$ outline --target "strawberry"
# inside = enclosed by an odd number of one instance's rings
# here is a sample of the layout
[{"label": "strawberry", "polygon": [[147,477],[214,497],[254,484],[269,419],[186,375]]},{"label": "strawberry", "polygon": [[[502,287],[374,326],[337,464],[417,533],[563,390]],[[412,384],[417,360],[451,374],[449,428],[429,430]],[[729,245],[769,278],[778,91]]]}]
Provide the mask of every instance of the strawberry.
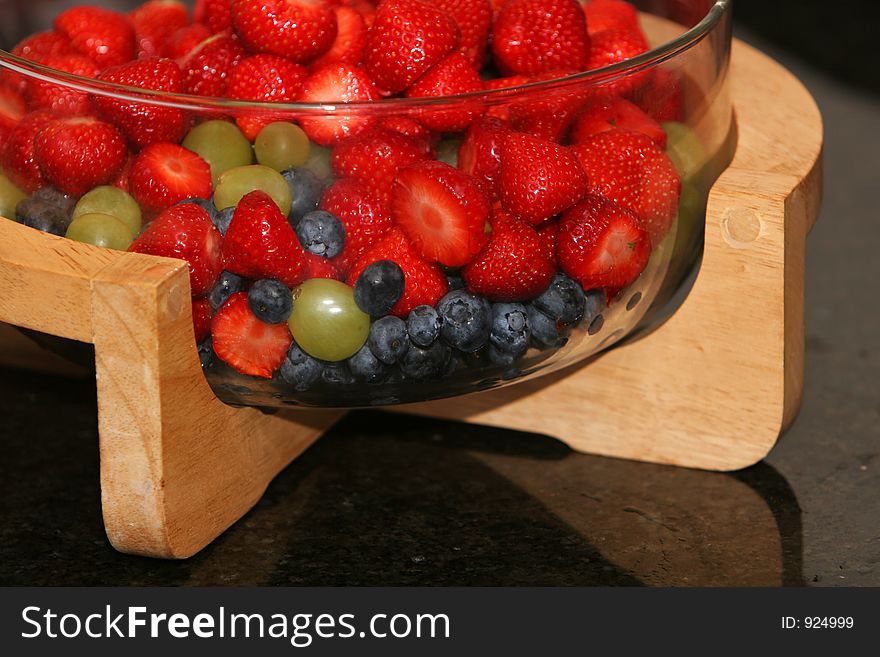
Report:
[{"label": "strawberry", "polygon": [[23,118],[10,132],[8,136],[0,145],[0,165],[7,176],[20,188],[28,193],[32,193],[46,184],[35,157],[35,139],[37,134],[50,122],[57,118],[49,111],[38,111],[30,114]]},{"label": "strawberry", "polygon": [[216,34],[200,44],[180,61],[184,74],[184,88],[186,93],[203,96],[221,97],[226,95],[229,72],[246,56],[245,50],[234,36],[226,34]]},{"label": "strawberry", "polygon": [[564,68],[586,70],[590,45],[584,14],[577,0],[510,0],[502,6],[494,23],[492,34],[492,49],[496,64],[503,74],[534,74]]},{"label": "strawberry", "polygon": [[385,0],[379,7],[373,25],[368,32],[364,66],[368,75],[384,93],[392,94],[402,91],[455,48],[459,40],[459,31],[452,17],[444,11],[417,0]]},{"label": "strawberry", "polygon": [[186,6],[179,0],[149,0],[128,14],[129,20],[134,28],[137,45],[137,57],[142,58],[159,56],[166,43],[175,32],[189,24],[189,14]]},{"label": "strawberry", "polygon": [[211,324],[212,343],[213,349],[218,357],[238,372],[254,377],[271,378],[274,371],[281,367],[292,342],[292,338],[287,323],[269,324],[258,319],[250,308],[246,292],[239,292],[230,296],[215,316]]},{"label": "strawberry", "polygon": [[197,46],[202,43],[212,35],[207,27],[200,23],[194,23],[179,29],[171,35],[162,48],[160,54],[164,57],[175,60],[180,60],[188,54]]},{"label": "strawberry", "polygon": [[412,163],[428,157],[423,144],[398,132],[382,128],[375,128],[344,141],[332,151],[331,166],[336,178],[352,177],[362,180],[378,198],[385,200],[390,192],[391,185],[399,169]]},{"label": "strawberry", "polygon": [[579,160],[590,181],[590,193],[602,196],[634,212],[643,220],[656,247],[668,231],[677,213],[681,184],[678,176],[669,158],[646,134],[616,128],[594,135],[584,143],[570,147]]},{"label": "strawberry", "polygon": [[213,312],[210,302],[204,297],[192,299],[192,311],[193,325],[196,344],[200,343],[207,338],[210,333],[210,328]]},{"label": "strawberry", "polygon": [[[541,138],[559,143],[563,141],[571,125],[584,104],[590,91],[582,85],[576,83],[526,92],[521,99],[509,105],[509,121],[515,130],[525,132]],[[558,79],[573,74],[574,70],[566,69],[547,72],[530,77],[530,82],[539,82]]]},{"label": "strawberry", "polygon": [[430,155],[433,150],[433,146],[439,141],[441,136],[427,128],[418,121],[407,116],[398,115],[382,119],[380,123],[382,127],[402,134],[416,141],[422,145],[426,156]]},{"label": "strawberry", "polygon": [[189,267],[191,292],[192,296],[202,296],[213,288],[223,270],[221,247],[222,238],[205,209],[193,204],[182,204],[170,207],[149,223],[130,247],[129,251],[150,255],[181,259],[187,262]]},{"label": "strawberry", "polygon": [[485,226],[490,207],[485,195],[472,177],[443,162],[432,160],[424,160],[401,169],[392,187],[389,206],[392,218],[408,238],[416,252],[426,260],[451,267],[463,266],[477,254],[487,241]]},{"label": "strawberry", "polygon": [[[432,67],[406,90],[405,95],[411,98],[442,96],[476,92],[484,88],[479,74],[461,52],[454,52]],[[455,109],[421,109],[418,114],[418,120],[430,129],[443,132],[463,131],[483,110],[483,105],[479,100],[455,102]]]},{"label": "strawberry", "polygon": [[56,118],[46,124],[36,135],[34,141],[34,156],[45,179],[59,190],[72,196],[81,196],[93,188],[111,181],[126,161],[127,151],[124,138],[114,126],[91,117]]},{"label": "strawberry", "polygon": [[13,85],[0,78],[0,144],[5,143],[9,135],[15,127],[25,116],[27,112],[27,106],[23,97]]},{"label": "strawberry", "polygon": [[474,123],[467,131],[458,152],[458,168],[474,178],[491,201],[497,200],[500,195],[501,161],[501,148],[506,137],[510,132],[509,127],[499,119],[491,117],[483,117]]},{"label": "strawberry", "polygon": [[489,242],[476,257],[462,269],[462,275],[469,291],[486,297],[492,301],[525,301],[538,295],[548,287],[556,271],[554,259],[548,255],[536,230],[532,226],[500,210],[491,220],[492,232]]},{"label": "strawberry", "polygon": [[268,53],[288,58],[299,63],[308,62],[325,53],[334,42],[337,32],[336,14],[325,3],[312,0],[232,0],[232,18],[236,30],[250,51]]},{"label": "strawberry", "polygon": [[125,16],[117,12],[93,6],[79,6],[64,11],[55,18],[54,26],[57,31],[68,38],[73,48],[94,60],[99,67],[115,66],[132,60],[136,53],[135,31]]},{"label": "strawberry", "polygon": [[362,272],[368,265],[381,260],[391,260],[400,267],[404,275],[404,293],[391,310],[391,314],[404,318],[415,308],[420,305],[435,306],[448,291],[447,278],[436,264],[426,262],[417,255],[399,228],[394,228],[380,241],[367,250],[350,271],[348,278],[348,284],[353,286]]},{"label": "strawberry", "polygon": [[393,228],[394,223],[381,200],[371,189],[368,184],[355,178],[340,178],[325,190],[319,205],[320,209],[329,212],[341,220],[345,229],[345,239],[343,251],[332,261],[342,274],[347,274],[352,265],[362,256],[365,251]]},{"label": "strawberry", "polygon": [[[484,81],[484,90],[490,91],[515,88],[527,84],[531,82],[529,76],[519,75],[514,76],[495,78]],[[486,108],[486,115],[500,119],[506,122],[509,122],[509,103],[499,103],[491,105]]]},{"label": "strawberry", "polygon": [[223,242],[223,255],[226,270],[252,279],[276,278],[292,289],[304,281],[305,261],[302,248],[293,229],[270,196],[264,192],[258,190],[246,194],[237,205]]},{"label": "strawberry", "polygon": [[174,143],[162,142],[147,146],[134,160],[129,178],[130,192],[148,215],[160,212],[180,201],[190,198],[210,198],[212,189],[212,182],[209,165],[198,155]]},{"label": "strawberry", "polygon": [[128,192],[130,191],[129,181],[132,168],[136,157],[132,154],[129,155],[122,167],[119,170],[114,178],[109,184],[122,190]]},{"label": "strawberry", "polygon": [[489,32],[492,22],[493,12],[490,0],[435,0],[432,4],[450,15],[458,26],[460,34],[459,49],[474,68],[479,69],[484,62],[489,38]]},{"label": "strawberry", "polygon": [[20,42],[13,48],[12,54],[33,61],[38,61],[45,56],[73,54],[77,52],[73,47],[68,37],[58,32],[48,31],[33,34]]},{"label": "strawberry", "polygon": [[639,217],[634,213],[599,196],[588,196],[582,202],[565,212],[560,219],[557,253],[561,268],[586,290],[599,288],[618,289],[625,287],[635,280],[645,268],[651,253],[651,240]]},{"label": "strawberry", "polygon": [[[230,70],[227,79],[227,95],[233,99],[266,102],[291,102],[295,100],[308,74],[306,67],[284,58],[269,54],[258,54],[243,59]],[[264,126],[272,122],[289,118],[284,112],[260,111],[237,116],[236,123],[248,139],[253,141]]]},{"label": "strawberry", "polygon": [[619,128],[643,133],[650,137],[661,149],[666,147],[666,134],[661,126],[637,106],[621,97],[600,95],[593,98],[585,107],[572,128],[570,136],[570,141],[575,144],[585,141],[594,134],[615,128]]},{"label": "strawberry", "polygon": [[335,263],[323,257],[304,250],[303,254],[304,258],[305,266],[304,280],[309,280],[315,278],[325,278],[343,281],[345,278]]},{"label": "strawberry", "polygon": [[193,21],[206,25],[212,34],[216,34],[230,30],[233,26],[232,13],[232,0],[196,0],[193,15]]},{"label": "strawberry", "polygon": [[660,68],[654,68],[646,85],[635,94],[634,99],[637,105],[658,123],[669,121],[684,121],[683,105],[684,101],[681,76],[676,72]]},{"label": "strawberry", "polygon": [[620,29],[634,31],[639,31],[638,14],[636,8],[626,0],[592,0],[583,5],[583,10],[585,14],[588,33],[591,37],[600,32],[612,29]]},{"label": "strawberry", "polygon": [[556,260],[557,243],[558,235],[559,223],[555,221],[543,223],[535,229],[542,245],[542,252],[556,265]]},{"label": "strawberry", "polygon": [[[319,67],[304,81],[299,97],[300,102],[333,104],[375,100],[379,97],[372,81],[363,70],[353,65],[342,63],[336,63]],[[311,140],[323,146],[333,146],[344,138],[353,136],[365,130],[372,125],[375,119],[362,112],[353,116],[342,111],[343,116],[321,117],[301,117],[300,124]]]},{"label": "strawberry", "polygon": [[[28,82],[27,96],[32,109],[49,109],[60,115],[74,116],[87,113],[92,109],[88,93],[55,83],[42,81],[35,78]],[[46,55],[41,58],[40,63],[51,68],[84,77],[93,78],[97,77],[99,70],[98,66],[89,58],[84,55],[75,53],[59,55]]]},{"label": "strawberry", "polygon": [[[611,29],[599,33],[592,37],[590,46],[588,63],[589,69],[594,70],[615,64],[635,57],[647,51],[648,44],[641,32],[631,30]],[[601,88],[604,93],[626,96],[631,95],[645,85],[650,76],[650,71],[645,70],[614,79],[603,84]]]},{"label": "strawberry", "polygon": [[322,55],[312,62],[311,66],[313,70],[326,64],[337,63],[357,64],[361,62],[366,45],[367,33],[367,27],[363,17],[357,10],[346,6],[337,6],[332,8],[336,16],[337,32],[335,39],[331,47]]},{"label": "strawberry", "polygon": [[551,142],[525,134],[511,133],[506,138],[501,150],[501,199],[504,209],[533,225],[539,224],[569,207],[581,199],[587,191],[588,179],[576,156],[568,149]]}]

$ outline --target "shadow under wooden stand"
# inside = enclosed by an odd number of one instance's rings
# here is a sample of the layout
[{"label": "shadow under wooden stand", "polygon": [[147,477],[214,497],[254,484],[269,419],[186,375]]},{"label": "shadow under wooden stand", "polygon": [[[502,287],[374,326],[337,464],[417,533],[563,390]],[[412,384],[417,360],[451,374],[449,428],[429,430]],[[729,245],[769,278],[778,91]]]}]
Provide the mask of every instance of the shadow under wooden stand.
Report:
[{"label": "shadow under wooden stand", "polygon": [[[795,416],[801,399],[803,364],[803,298],[805,237],[817,215],[821,194],[822,124],[816,105],[798,80],[771,59],[735,41],[730,81],[739,128],[735,158],[713,187],[708,205],[702,266],[692,292],[669,320],[647,336],[614,349],[587,365],[504,389],[399,408],[403,411],[553,435],[578,451],[706,469],[741,469],[762,459]],[[103,514],[109,540],[119,551],[162,558],[187,558],[204,547],[255,505],[274,476],[344,414],[340,411],[291,411],[269,416],[255,409],[235,409],[217,400],[203,376],[193,343],[188,270],[182,261],[104,250],[41,233],[0,219],[0,321],[95,345]]]}]

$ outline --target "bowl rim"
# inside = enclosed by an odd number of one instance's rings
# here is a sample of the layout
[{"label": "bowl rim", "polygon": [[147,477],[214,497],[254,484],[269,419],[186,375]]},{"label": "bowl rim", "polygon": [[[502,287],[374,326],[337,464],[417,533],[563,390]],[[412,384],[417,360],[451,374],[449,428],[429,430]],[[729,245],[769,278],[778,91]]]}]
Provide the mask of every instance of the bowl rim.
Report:
[{"label": "bowl rim", "polygon": [[729,11],[732,0],[714,0],[705,15],[698,23],[675,38],[665,42],[633,58],[600,68],[574,73],[563,77],[502,88],[435,97],[407,98],[398,97],[347,103],[279,103],[243,100],[150,90],[80,76],[42,65],[0,49],[0,68],[31,78],[95,95],[138,104],[149,104],[190,111],[219,111],[236,114],[253,111],[283,113],[294,112],[305,115],[352,114],[363,112],[398,113],[412,109],[471,101],[492,105],[508,102],[515,97],[541,91],[556,92],[587,81],[592,85],[615,80],[653,67],[670,60],[693,47],[711,32]]}]

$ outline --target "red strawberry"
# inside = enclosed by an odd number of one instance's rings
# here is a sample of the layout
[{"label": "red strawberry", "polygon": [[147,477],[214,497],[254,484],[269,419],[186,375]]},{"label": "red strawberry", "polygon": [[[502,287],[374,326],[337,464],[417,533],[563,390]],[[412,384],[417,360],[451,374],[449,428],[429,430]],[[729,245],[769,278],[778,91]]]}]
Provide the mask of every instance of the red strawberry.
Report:
[{"label": "red strawberry", "polygon": [[114,126],[90,117],[57,118],[46,124],[36,135],[34,142],[34,155],[42,174],[48,182],[61,191],[72,196],[81,196],[93,188],[111,181],[126,161],[127,151],[124,138]]},{"label": "red strawberry", "polygon": [[186,6],[178,0],[150,0],[129,13],[128,17],[134,28],[137,45],[137,58],[143,58],[161,55],[163,47],[175,32],[189,24],[189,14]]},{"label": "red strawberry", "polygon": [[[232,68],[227,77],[227,95],[231,98],[242,100],[280,103],[295,101],[308,74],[307,68],[284,58],[268,54],[260,54],[245,58]],[[249,113],[236,118],[236,123],[248,139],[254,141],[262,128],[272,122],[289,118],[284,112],[276,112],[262,111]]]},{"label": "red strawberry", "polygon": [[215,34],[229,30],[233,27],[232,12],[232,0],[196,0],[193,15],[194,22],[205,24],[211,32]]},{"label": "red strawberry", "polygon": [[402,91],[455,48],[459,40],[458,28],[450,15],[443,11],[417,0],[385,0],[379,7],[373,25],[368,33],[364,66],[366,71],[379,88],[390,95]]},{"label": "red strawberry", "polygon": [[586,172],[590,182],[590,193],[602,196],[636,213],[645,223],[655,246],[664,238],[676,216],[681,185],[677,174],[667,155],[647,135],[615,128],[595,135],[583,143],[571,147]]},{"label": "red strawberry", "polygon": [[304,280],[309,280],[315,278],[326,278],[343,281],[344,277],[339,269],[334,262],[323,257],[312,253],[308,251],[303,252],[305,264],[305,269]]},{"label": "red strawberry", "polygon": [[416,141],[422,145],[426,156],[432,153],[433,147],[440,139],[440,135],[432,131],[414,119],[406,116],[393,116],[381,120],[381,126],[388,129],[402,134]]},{"label": "red strawberry", "polygon": [[[523,98],[509,105],[509,121],[515,130],[525,132],[541,138],[559,143],[563,141],[568,130],[587,98],[590,91],[581,84],[558,85],[554,88],[535,90],[524,93]],[[563,78],[576,72],[573,70],[556,70],[530,77],[530,82],[538,82]]]},{"label": "red strawberry", "polygon": [[[32,109],[49,109],[60,115],[73,116],[88,113],[91,109],[89,95],[85,92],[55,83],[33,79],[28,82],[28,98]],[[89,58],[84,55],[74,53],[61,55],[46,55],[41,58],[40,63],[52,68],[84,77],[93,78],[97,77],[99,70],[98,66]]]},{"label": "red strawberry", "polygon": [[499,119],[491,117],[483,117],[474,123],[467,131],[458,152],[458,168],[473,177],[483,190],[491,201],[497,200],[500,195],[501,163],[501,148],[506,137],[510,132],[509,127]]},{"label": "red strawberry", "polygon": [[547,258],[556,264],[556,257],[559,223],[554,221],[543,224],[535,229],[538,235],[542,245],[542,249]]},{"label": "red strawberry", "polygon": [[413,245],[414,250],[427,260],[452,267],[462,266],[473,258],[487,242],[485,227],[490,207],[485,195],[472,177],[443,162],[432,160],[424,160],[401,169],[392,187],[389,207],[392,217]]},{"label": "red strawberry", "polygon": [[337,6],[332,8],[336,16],[337,34],[333,43],[329,50],[312,62],[311,67],[315,69],[326,64],[337,63],[357,64],[361,62],[366,44],[367,34],[367,27],[363,17],[357,10],[346,6]]},{"label": "red strawberry", "polygon": [[622,288],[633,282],[645,268],[651,253],[651,240],[639,217],[632,212],[598,196],[588,196],[582,202],[565,212],[560,219],[557,252],[560,265],[565,272],[580,283],[585,290],[600,288]]},{"label": "red strawberry", "polygon": [[593,135],[614,128],[619,128],[643,133],[650,137],[661,148],[665,148],[666,142],[666,134],[661,126],[637,106],[621,97],[600,95],[593,98],[583,110],[573,126],[570,136],[571,143],[581,143]]},{"label": "red strawberry", "polygon": [[[140,103],[124,101],[104,96],[95,96],[94,101],[102,116],[117,125],[136,148],[142,148],[150,144],[162,142],[179,142],[184,136],[189,126],[189,118],[185,110],[144,102]],[[148,58],[109,68],[100,74],[99,80],[145,89],[175,93],[183,93],[183,73],[176,63],[168,59]]]},{"label": "red strawberry", "polygon": [[209,198],[212,190],[212,182],[209,165],[198,155],[174,143],[156,143],[147,147],[138,155],[133,163],[129,180],[130,192],[148,215],[160,212],[180,201],[190,198]]},{"label": "red strawberry", "polygon": [[490,29],[493,17],[493,10],[489,0],[437,0],[430,3],[446,12],[455,20],[460,32],[459,48],[473,67],[479,69],[484,62],[488,43]]},{"label": "red strawberry", "polygon": [[380,241],[367,250],[354,266],[348,276],[348,284],[353,286],[362,272],[368,265],[381,260],[392,260],[403,270],[405,283],[403,295],[390,312],[396,316],[405,317],[416,307],[420,305],[435,306],[448,291],[448,282],[440,267],[435,264],[427,262],[418,256],[399,228],[394,228]]},{"label": "red strawberry", "polygon": [[8,83],[4,80],[0,79],[0,143],[5,143],[10,133],[15,127],[25,116],[27,112],[27,106],[23,98],[13,85]]},{"label": "red strawberry", "polygon": [[200,23],[194,23],[180,29],[173,33],[163,46],[160,54],[164,57],[175,60],[183,58],[197,46],[202,43],[212,35],[207,27]]},{"label": "red strawberry", "polygon": [[260,190],[247,193],[237,205],[223,242],[223,256],[226,269],[242,276],[255,279],[266,278],[276,278],[292,289],[304,281],[305,261],[302,248],[293,229],[270,196]]},{"label": "red strawberry", "polygon": [[[326,103],[333,104],[377,100],[378,94],[373,83],[363,70],[350,64],[336,63],[319,67],[303,83],[299,101],[307,103]],[[324,117],[320,118],[301,117],[300,124],[311,140],[323,146],[332,146],[344,138],[354,136],[371,126],[375,119],[362,113],[353,116],[342,111],[343,116]]]},{"label": "red strawberry", "polygon": [[[647,51],[648,45],[644,37],[640,31],[613,29],[601,32],[592,37],[589,53],[589,69],[593,70],[612,65],[635,57]],[[651,71],[640,71],[615,79],[603,84],[601,88],[605,93],[626,96],[633,93],[645,85],[649,78]]]},{"label": "red strawberry", "polygon": [[361,180],[381,199],[387,199],[391,186],[399,169],[412,163],[427,157],[423,143],[414,140],[398,132],[382,128],[376,128],[341,142],[332,152],[331,165],[336,178],[354,177]]},{"label": "red strawberry", "polygon": [[130,190],[129,181],[132,168],[136,157],[130,153],[126,161],[117,173],[115,177],[109,184],[129,193]]},{"label": "red strawberry", "polygon": [[[464,55],[455,51],[431,68],[407,89],[405,95],[412,98],[454,95],[480,91],[484,88],[479,74]],[[483,104],[477,100],[455,102],[455,109],[421,109],[418,114],[418,120],[430,129],[443,132],[463,131],[483,110]]]},{"label": "red strawberry", "polygon": [[564,68],[583,70],[587,67],[590,45],[584,14],[577,0],[509,0],[502,7],[495,21],[492,34],[492,49],[496,64],[503,74],[534,74]]},{"label": "red strawberry", "polygon": [[57,118],[49,111],[38,111],[30,114],[23,118],[11,131],[0,147],[2,169],[6,174],[18,187],[30,194],[46,184],[35,158],[35,137],[47,124]]},{"label": "red strawberry", "polygon": [[588,35],[592,36],[598,33],[611,29],[621,29],[633,31],[639,31],[638,15],[636,8],[626,0],[591,0],[582,6],[586,17]]},{"label": "red strawberry", "polygon": [[205,209],[193,204],[183,204],[170,207],[149,223],[140,235],[130,247],[129,251],[150,255],[181,259],[188,263],[190,274],[191,295],[198,296],[205,294],[213,288],[223,270],[221,251],[222,238]]},{"label": "red strawberry", "polygon": [[[484,90],[489,91],[507,89],[518,87],[532,82],[529,76],[519,75],[514,76],[497,78],[484,81]],[[498,118],[506,122],[509,122],[509,103],[499,103],[491,105],[486,108],[486,115]]]},{"label": "red strawberry", "polygon": [[192,311],[193,325],[196,344],[200,343],[210,335],[210,327],[213,314],[213,310],[207,298],[202,297],[192,300]]},{"label": "red strawberry", "polygon": [[12,53],[17,56],[33,61],[39,61],[44,56],[72,54],[76,52],[67,36],[53,31],[36,33],[24,39],[13,48]]},{"label": "red strawberry", "polygon": [[682,81],[678,73],[666,69],[654,68],[647,84],[635,95],[635,102],[640,107],[657,122],[684,121]]},{"label": "red strawberry", "polygon": [[287,323],[269,324],[261,321],[251,312],[246,292],[239,292],[230,296],[215,316],[211,324],[212,343],[213,349],[218,357],[238,372],[251,376],[270,379],[274,371],[281,367],[292,342],[292,338]]},{"label": "red strawberry", "polygon": [[501,198],[504,209],[533,225],[537,225],[579,201],[587,191],[588,179],[577,158],[570,150],[554,143],[525,134],[511,133],[506,138],[501,150]]},{"label": "red strawberry", "polygon": [[394,222],[380,199],[365,182],[354,178],[340,178],[324,191],[319,208],[341,219],[345,229],[344,250],[332,261],[342,274],[347,274],[352,265],[361,257],[366,250],[392,229]]},{"label": "red strawberry", "polygon": [[240,37],[251,51],[269,53],[288,58],[299,63],[309,62],[327,51],[333,43],[337,33],[336,17],[332,10],[322,2],[311,0],[232,0],[233,23]]},{"label": "red strawberry", "polygon": [[246,56],[245,50],[234,36],[226,34],[216,34],[205,41],[190,52],[181,62],[181,67],[184,71],[184,88],[187,93],[202,96],[221,97],[226,95],[229,72]]},{"label": "red strawberry", "polygon": [[113,11],[93,6],[79,6],[67,10],[58,15],[54,22],[55,29],[69,39],[73,48],[92,59],[101,67],[118,65],[132,60],[136,54],[135,31],[125,16]]},{"label": "red strawberry", "polygon": [[546,253],[539,235],[533,227],[502,211],[496,213],[491,222],[492,230],[490,241],[474,259],[462,269],[462,274],[468,289],[473,293],[482,295],[493,301],[525,301],[538,295],[548,287],[556,271],[555,261]]}]

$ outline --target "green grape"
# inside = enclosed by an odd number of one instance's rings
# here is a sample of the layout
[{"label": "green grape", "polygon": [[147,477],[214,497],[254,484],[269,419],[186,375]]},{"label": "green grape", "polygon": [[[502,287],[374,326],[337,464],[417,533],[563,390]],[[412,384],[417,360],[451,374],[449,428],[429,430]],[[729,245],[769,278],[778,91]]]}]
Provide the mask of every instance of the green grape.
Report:
[{"label": "green grape", "polygon": [[241,198],[252,191],[261,190],[270,195],[285,216],[289,213],[292,202],[291,192],[287,182],[278,171],[262,165],[250,165],[230,169],[222,174],[218,180],[214,193],[214,202],[218,211],[237,205]]},{"label": "green grape", "polygon": [[210,165],[212,180],[215,184],[220,175],[230,169],[251,164],[253,160],[253,150],[251,144],[234,123],[220,120],[211,120],[194,127],[188,134],[182,143],[184,147],[198,154]]},{"label": "green grape", "polygon": [[370,317],[356,305],[352,288],[337,280],[316,278],[307,281],[293,291],[293,307],[288,322],[291,333],[299,346],[312,357],[331,362],[344,360],[355,354],[366,342],[370,329]]},{"label": "green grape", "polygon": [[705,151],[699,139],[690,127],[682,123],[670,121],[662,124],[663,129],[667,132],[667,143],[666,152],[682,179],[688,179],[698,174],[705,164],[707,159]]},{"label": "green grape", "polygon": [[119,250],[127,250],[133,241],[133,235],[128,226],[116,218],[106,214],[95,213],[81,215],[72,222],[67,230],[66,237],[70,239],[102,247]]},{"label": "green grape", "polygon": [[15,219],[15,209],[18,203],[28,196],[21,190],[4,175],[0,171],[0,217],[5,217],[9,219]]},{"label": "green grape", "polygon": [[310,142],[304,131],[298,126],[288,122],[273,122],[262,129],[255,140],[254,147],[257,160],[260,164],[267,166],[280,172],[290,168],[302,166],[309,159],[310,147]]},{"label": "green grape", "polygon": [[91,214],[105,214],[116,218],[128,227],[132,235],[139,235],[142,225],[142,214],[139,206],[132,196],[123,190],[112,186],[100,186],[91,190],[80,199],[73,210],[72,218],[75,219],[82,215]]},{"label": "green grape", "polygon": [[331,149],[314,144],[311,144],[308,160],[305,162],[304,166],[313,172],[322,181],[329,184],[333,178],[332,168],[330,163]]},{"label": "green grape", "polygon": [[457,139],[445,139],[438,144],[436,149],[437,159],[446,163],[454,167],[457,167],[459,146],[460,147],[463,140]]}]

